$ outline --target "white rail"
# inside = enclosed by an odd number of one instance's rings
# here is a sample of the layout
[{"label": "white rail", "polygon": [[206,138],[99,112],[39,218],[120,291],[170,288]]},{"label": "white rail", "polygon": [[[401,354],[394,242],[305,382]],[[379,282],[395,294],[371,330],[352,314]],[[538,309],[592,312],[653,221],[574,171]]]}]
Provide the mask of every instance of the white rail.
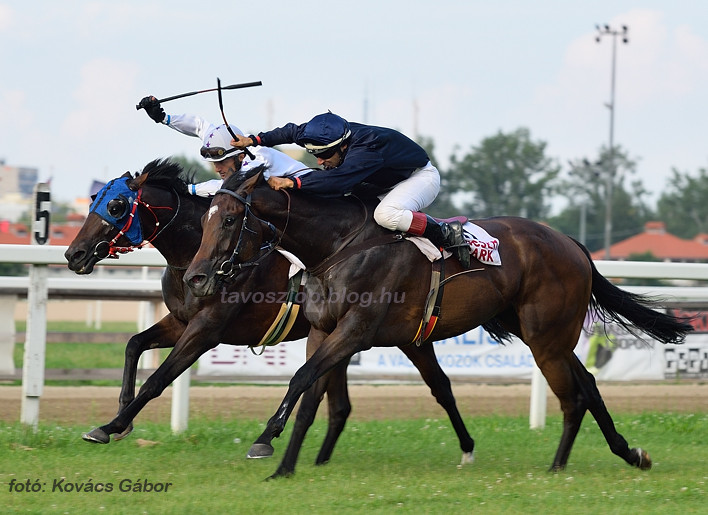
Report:
[{"label": "white rail", "polygon": [[[39,420],[39,400],[43,391],[46,341],[46,303],[49,298],[104,298],[109,296],[114,299],[150,300],[153,304],[162,298],[160,280],[136,279],[127,280],[109,279],[94,276],[48,277],[48,265],[66,265],[65,246],[35,245],[0,245],[0,262],[27,264],[31,265],[29,277],[0,277],[0,294],[3,311],[0,315],[0,368],[14,370],[13,356],[14,338],[14,300],[26,295],[28,302],[28,316],[22,379],[23,393],[20,422],[36,428]],[[146,248],[124,255],[119,259],[110,259],[100,262],[98,266],[166,267],[166,261],[156,249]],[[186,429],[186,414],[188,407],[189,369],[173,383],[173,406],[172,430],[178,432]],[[3,331],[2,326],[8,326],[12,329]]]},{"label": "white rail", "polygon": [[[28,316],[28,333],[23,371],[23,387],[36,406],[28,415],[23,408],[22,422],[35,426],[38,421],[38,400],[42,390],[44,373],[44,339],[46,335],[46,321],[40,311],[46,304],[46,298],[84,298],[99,297],[110,292],[113,298],[122,296],[141,299],[161,297],[160,280],[131,280],[109,279],[93,276],[59,278],[47,277],[47,265],[66,265],[64,254],[66,246],[15,245],[0,245],[0,262],[31,264],[35,273],[27,277],[0,277],[0,297],[28,295],[28,299],[33,298]],[[605,261],[595,261],[597,268],[607,278],[635,278],[697,280],[708,280],[708,264]],[[659,296],[669,300],[674,304],[698,304],[705,305],[708,300],[708,287],[701,286],[679,287],[658,287],[637,286],[624,288],[630,291]],[[189,369],[173,383],[172,426],[174,431],[185,430],[187,422],[189,374]],[[545,423],[547,384],[537,369],[533,375],[530,414],[530,424],[532,428],[543,427]],[[99,262],[98,266],[136,266],[163,267],[167,264],[162,256],[156,249],[146,248],[123,256],[116,260],[106,260]],[[40,339],[40,352],[33,351],[30,340],[30,330]],[[29,373],[30,369],[37,371],[41,366],[41,372]]]},{"label": "white rail", "polygon": [[[64,255],[68,246],[14,245],[5,244],[0,246],[0,262],[39,265],[68,265]],[[146,266],[163,267],[167,264],[163,256],[155,248],[144,248],[139,250],[122,255],[119,259],[107,259],[99,262],[98,266]]]}]

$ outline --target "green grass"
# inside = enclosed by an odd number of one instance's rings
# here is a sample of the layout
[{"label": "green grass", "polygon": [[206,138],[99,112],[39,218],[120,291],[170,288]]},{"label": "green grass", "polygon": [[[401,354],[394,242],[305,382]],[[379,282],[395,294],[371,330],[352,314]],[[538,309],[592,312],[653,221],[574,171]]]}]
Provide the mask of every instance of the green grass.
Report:
[{"label": "green grass", "polygon": [[[275,442],[277,456],[271,460],[246,460],[243,456],[264,425],[251,421],[196,421],[184,435],[173,436],[166,425],[139,424],[129,439],[103,446],[84,443],[79,435],[88,428],[41,426],[36,435],[17,424],[0,426],[0,504],[3,512],[54,513],[229,513],[238,514],[285,513],[289,514],[402,513],[594,513],[705,513],[708,475],[708,414],[690,415],[647,414],[615,417],[616,425],[633,446],[640,445],[651,453],[655,466],[650,472],[631,468],[611,453],[594,421],[585,418],[566,471],[554,474],[547,472],[560,436],[561,419],[554,416],[544,431],[529,431],[527,417],[478,417],[465,420],[477,442],[476,463],[459,468],[460,450],[447,420],[421,420],[364,422],[350,421],[329,464],[316,468],[313,463],[325,431],[324,421],[317,421],[305,443],[295,476],[274,481],[262,481],[274,471],[285,447],[288,432]],[[121,480],[171,483],[167,492],[153,493],[119,491]],[[66,483],[113,484],[113,492],[61,492],[52,485],[63,478]],[[10,480],[40,484],[41,492],[9,492]],[[157,445],[140,447],[139,439],[154,441]]]},{"label": "green grass", "polygon": [[[46,345],[45,354],[45,368],[63,368],[67,369],[80,368],[122,368],[124,361],[125,342],[113,344],[103,343],[50,343]],[[24,344],[15,344],[14,355],[15,368],[22,368],[24,352]]]},{"label": "green grass", "polygon": [[[47,321],[47,331],[57,331],[64,332],[68,331],[75,332],[126,332],[137,333],[137,323],[131,322],[103,322],[100,329],[87,326],[85,322],[71,321]],[[15,320],[15,327],[17,332],[22,332],[26,331],[26,320]]]},{"label": "green grass", "polygon": [[[123,368],[126,340],[113,343],[79,343],[75,342],[53,343],[47,343],[45,351],[45,368]],[[104,323],[102,328],[98,330],[88,327],[82,322],[48,322],[46,331],[75,332],[126,332],[137,333],[137,326],[131,323],[119,322]],[[16,369],[23,366],[24,351],[24,343],[15,344],[13,356]],[[25,322],[16,322],[16,331],[21,332],[26,331]]]},{"label": "green grass", "polygon": [[[125,349],[127,342],[127,338],[113,343],[83,343],[73,342],[47,343],[45,350],[45,368],[76,369],[115,368],[122,368],[124,364]],[[102,329],[98,330],[88,327],[82,322],[50,322],[48,326],[48,331],[74,332],[128,332],[134,334],[138,332],[135,324],[120,322],[104,323]],[[47,380],[46,385],[69,386],[119,386],[122,382],[118,380]],[[24,356],[24,343],[15,344],[13,355],[15,368],[22,368]],[[165,358],[170,351],[169,349],[160,349],[161,360]],[[25,330],[24,323],[17,322],[16,330],[20,332]],[[19,380],[7,384],[22,384]]]}]

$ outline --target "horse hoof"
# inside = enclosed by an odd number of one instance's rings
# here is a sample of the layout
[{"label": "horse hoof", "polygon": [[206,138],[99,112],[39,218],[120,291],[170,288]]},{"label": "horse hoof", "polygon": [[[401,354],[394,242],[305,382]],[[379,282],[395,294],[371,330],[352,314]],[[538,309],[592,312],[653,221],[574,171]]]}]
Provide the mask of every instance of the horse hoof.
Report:
[{"label": "horse hoof", "polygon": [[286,471],[278,469],[276,472],[267,478],[266,477],[266,481],[270,481],[275,480],[282,478],[288,478],[293,476],[294,472],[292,471]]},{"label": "horse hoof", "polygon": [[474,457],[473,452],[463,452],[460,464],[462,466],[466,464],[472,464],[474,461]]},{"label": "horse hoof", "polygon": [[251,446],[246,456],[249,459],[254,459],[267,458],[272,456],[274,452],[274,448],[268,444],[264,444],[256,443]]},{"label": "horse hoof", "polygon": [[95,443],[108,444],[110,441],[110,436],[99,428],[95,429],[82,435],[83,440],[88,442]]},{"label": "horse hoof", "polygon": [[123,439],[125,438],[132,433],[133,429],[133,424],[131,423],[125,430],[118,434],[113,437],[114,441],[118,441]]},{"label": "horse hoof", "polygon": [[652,460],[647,452],[640,448],[636,448],[632,450],[637,454],[638,459],[638,463],[635,464],[641,470],[650,470],[652,466]]}]

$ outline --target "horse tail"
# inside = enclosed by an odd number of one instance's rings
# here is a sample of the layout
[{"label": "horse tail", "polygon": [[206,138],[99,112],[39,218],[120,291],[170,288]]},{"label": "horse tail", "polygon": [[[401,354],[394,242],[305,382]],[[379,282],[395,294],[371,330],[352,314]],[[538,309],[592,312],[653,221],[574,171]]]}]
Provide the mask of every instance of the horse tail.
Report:
[{"label": "horse tail", "polygon": [[573,240],[580,248],[586,256],[592,269],[592,294],[590,306],[603,323],[615,322],[637,337],[636,328],[641,330],[655,339],[665,344],[672,343],[683,343],[685,336],[694,329],[690,323],[690,318],[680,318],[654,310],[661,307],[656,299],[649,296],[631,293],[617,287],[604,277],[596,268],[587,248],[578,241]]},{"label": "horse tail", "polygon": [[507,343],[512,343],[514,335],[503,326],[499,319],[495,317],[482,325],[483,329],[487,332],[492,339],[498,343],[503,345]]}]

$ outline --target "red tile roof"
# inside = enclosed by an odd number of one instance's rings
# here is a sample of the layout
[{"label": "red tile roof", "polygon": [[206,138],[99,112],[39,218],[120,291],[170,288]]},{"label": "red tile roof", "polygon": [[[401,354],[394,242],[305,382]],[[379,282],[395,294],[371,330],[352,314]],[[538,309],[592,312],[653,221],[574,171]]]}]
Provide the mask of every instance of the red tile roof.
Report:
[{"label": "red tile roof", "polygon": [[[622,260],[629,259],[630,255],[650,253],[659,260],[684,261],[708,261],[708,235],[700,234],[692,240],[685,240],[666,232],[664,223],[658,221],[646,222],[644,232],[610,246],[610,260]],[[605,250],[601,249],[592,253],[592,258],[596,260],[605,259]]]},{"label": "red tile roof", "polygon": [[[24,224],[5,221],[0,221],[0,244],[31,244],[31,233],[28,227]],[[82,225],[66,225],[52,224],[49,245],[59,245],[68,246],[76,236],[80,230]]]}]

